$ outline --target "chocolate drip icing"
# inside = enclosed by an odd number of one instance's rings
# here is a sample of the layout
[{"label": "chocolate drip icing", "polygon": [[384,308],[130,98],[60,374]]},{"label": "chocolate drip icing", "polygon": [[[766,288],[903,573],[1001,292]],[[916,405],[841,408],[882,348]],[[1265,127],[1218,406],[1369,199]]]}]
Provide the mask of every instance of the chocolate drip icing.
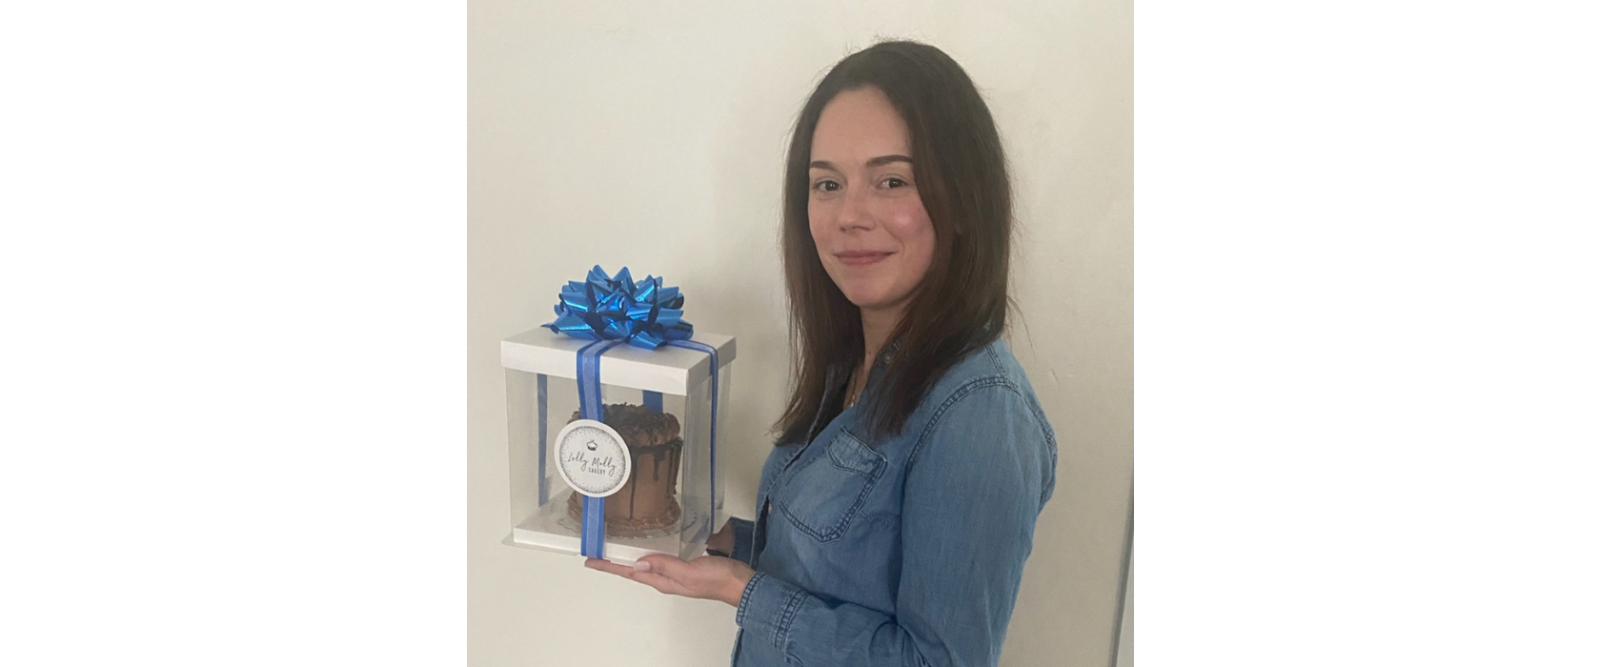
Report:
[{"label": "chocolate drip icing", "polygon": [[635,518],[634,500],[638,490],[637,482],[643,458],[647,455],[653,457],[651,481],[660,481],[662,463],[667,465],[669,472],[668,490],[670,495],[676,492],[676,478],[683,442],[681,438],[675,438],[671,441],[659,445],[631,448],[632,468],[629,484],[629,505],[628,518]]},{"label": "chocolate drip icing", "polygon": [[[622,536],[640,534],[647,531],[671,525],[680,518],[681,509],[676,499],[677,484],[683,443],[677,418],[669,413],[658,413],[644,407],[626,404],[602,405],[602,421],[616,429],[628,446],[631,462],[630,479],[617,494],[608,499],[605,522],[608,530]],[[575,520],[581,520],[582,496],[574,490],[568,499],[568,515]],[[645,506],[640,507],[639,482],[646,480]],[[651,475],[647,478],[640,477],[645,458],[649,457]],[[571,420],[580,418],[579,413],[574,412]],[[649,515],[640,516],[641,510]]]}]

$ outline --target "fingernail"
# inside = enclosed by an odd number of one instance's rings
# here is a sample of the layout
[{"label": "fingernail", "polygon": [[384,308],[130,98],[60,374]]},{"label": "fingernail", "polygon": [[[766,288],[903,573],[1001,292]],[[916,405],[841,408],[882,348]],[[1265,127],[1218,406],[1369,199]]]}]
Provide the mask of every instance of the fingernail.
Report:
[{"label": "fingernail", "polygon": [[649,572],[651,568],[649,563],[645,561],[638,561],[634,564],[636,571],[645,572]]}]

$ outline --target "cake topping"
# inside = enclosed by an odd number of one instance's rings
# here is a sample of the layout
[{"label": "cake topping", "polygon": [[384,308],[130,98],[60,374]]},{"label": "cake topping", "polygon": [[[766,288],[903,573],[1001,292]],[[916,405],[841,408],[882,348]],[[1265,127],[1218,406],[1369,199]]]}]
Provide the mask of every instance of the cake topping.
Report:
[{"label": "cake topping", "polygon": [[[621,434],[629,448],[645,447],[664,444],[678,437],[680,430],[679,422],[674,415],[667,413],[657,413],[643,406],[627,404],[611,404],[603,406],[603,416],[600,420]],[[574,411],[572,420],[580,419],[580,413]]]}]

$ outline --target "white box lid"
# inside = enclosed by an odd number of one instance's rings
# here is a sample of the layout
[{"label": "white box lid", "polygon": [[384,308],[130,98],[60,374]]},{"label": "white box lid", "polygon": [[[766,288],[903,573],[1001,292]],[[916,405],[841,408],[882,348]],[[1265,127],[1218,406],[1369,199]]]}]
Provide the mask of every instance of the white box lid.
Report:
[{"label": "white box lid", "polygon": [[[710,377],[710,355],[698,350],[664,346],[653,351],[623,343],[609,349],[600,359],[601,378],[603,383],[657,392],[686,395]],[[509,369],[576,379],[576,355],[580,348],[594,341],[556,333],[541,327],[504,339],[501,346],[502,366]],[[716,347],[720,365],[725,366],[736,357],[735,338],[726,335],[696,332],[691,340]]]}]

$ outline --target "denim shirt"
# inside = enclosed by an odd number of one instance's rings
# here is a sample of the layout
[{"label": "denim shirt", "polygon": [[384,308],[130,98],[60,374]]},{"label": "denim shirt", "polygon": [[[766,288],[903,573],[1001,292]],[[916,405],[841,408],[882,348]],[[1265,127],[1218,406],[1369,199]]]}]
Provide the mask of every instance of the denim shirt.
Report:
[{"label": "denim shirt", "polygon": [[[1021,368],[1004,342],[997,340],[966,355],[930,388],[899,435],[870,442],[863,415],[848,407],[824,424],[822,418],[838,405],[846,372],[829,372],[828,390],[807,442],[778,443],[766,461],[759,486],[756,521],[733,519],[736,557],[755,569],[735,613],[739,629],[732,658],[735,667],[802,666],[959,666],[997,664],[1039,512],[1053,493],[1057,452],[1054,435]],[[881,382],[883,359],[869,372],[862,405]]]}]

